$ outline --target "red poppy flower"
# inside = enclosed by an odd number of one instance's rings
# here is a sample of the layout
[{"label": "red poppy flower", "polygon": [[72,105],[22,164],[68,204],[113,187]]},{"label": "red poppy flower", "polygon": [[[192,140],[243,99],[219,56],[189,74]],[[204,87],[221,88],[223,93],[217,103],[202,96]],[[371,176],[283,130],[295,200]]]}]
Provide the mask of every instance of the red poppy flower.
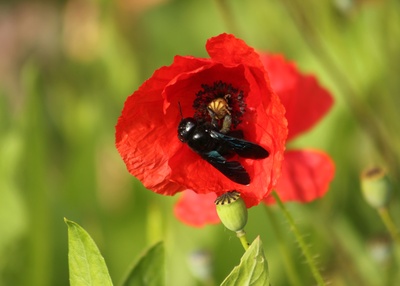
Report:
[{"label": "red poppy flower", "polygon": [[[261,59],[266,69],[269,73],[271,84],[274,90],[280,98],[286,109],[286,115],[289,130],[288,139],[289,140],[310,129],[328,112],[333,103],[333,99],[327,90],[320,86],[314,76],[310,75],[301,75],[294,64],[286,61],[281,55],[272,55],[262,54]],[[291,201],[308,202],[323,196],[327,191],[330,183],[333,178],[335,168],[332,160],[327,154],[321,151],[307,149],[309,150],[290,150],[285,152],[282,170],[282,174],[278,182],[276,189],[282,201]],[[264,201],[267,203],[273,203],[273,197],[267,196]]]},{"label": "red poppy flower", "polygon": [[[130,173],[139,179],[146,188],[163,195],[172,195],[185,190],[191,190],[196,194],[215,197],[232,190],[240,192],[248,207],[258,204],[275,186],[279,178],[287,134],[287,122],[284,116],[284,108],[278,97],[271,89],[267,74],[258,54],[243,41],[227,34],[222,34],[207,41],[206,48],[210,58],[197,58],[190,56],[176,56],[172,64],[158,69],[140,88],[127,98],[116,128],[116,146]],[[270,152],[268,158],[259,160],[245,159],[237,156],[227,159],[240,162],[250,176],[251,182],[247,185],[240,185],[230,180],[178,139],[177,128],[182,119],[179,110],[180,105],[184,117],[192,117],[202,124],[209,124],[211,120],[207,108],[208,104],[216,98],[225,98],[232,122],[228,126],[229,131],[241,130],[245,140],[258,144]],[[220,118],[216,124],[222,124],[224,118]],[[214,218],[205,216],[204,222]]]},{"label": "red poppy flower", "polygon": [[[277,93],[286,109],[286,117],[288,121],[288,139],[292,139],[311,128],[315,124],[326,114],[333,104],[333,100],[329,92],[320,86],[314,76],[301,74],[293,63],[285,61],[283,57],[279,55],[260,54],[260,58],[269,76],[272,88]],[[290,201],[309,202],[324,195],[327,191],[334,174],[334,165],[329,156],[321,151],[313,150],[294,150],[285,152],[282,173],[277,185],[276,190],[283,201]],[[219,221],[213,201],[216,197],[205,197],[188,191],[183,193],[175,207],[175,214],[182,221],[190,225],[199,226],[209,223],[218,223]],[[264,200],[266,204],[274,203],[273,198],[267,194]],[[193,208],[196,203],[201,209]]]}]

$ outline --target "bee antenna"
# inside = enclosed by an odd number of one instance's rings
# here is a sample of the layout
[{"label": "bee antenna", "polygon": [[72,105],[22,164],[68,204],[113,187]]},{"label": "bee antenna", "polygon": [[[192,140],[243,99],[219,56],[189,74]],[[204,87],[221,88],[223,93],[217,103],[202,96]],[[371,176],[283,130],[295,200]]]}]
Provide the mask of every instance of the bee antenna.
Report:
[{"label": "bee antenna", "polygon": [[183,119],[182,109],[181,106],[180,102],[178,102],[178,105],[181,117]]}]

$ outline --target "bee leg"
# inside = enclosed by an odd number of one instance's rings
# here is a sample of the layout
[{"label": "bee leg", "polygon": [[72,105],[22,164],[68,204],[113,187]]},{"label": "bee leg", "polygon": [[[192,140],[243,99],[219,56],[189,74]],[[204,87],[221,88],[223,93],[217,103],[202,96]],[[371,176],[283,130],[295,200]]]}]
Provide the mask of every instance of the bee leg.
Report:
[{"label": "bee leg", "polygon": [[230,114],[226,114],[223,120],[222,127],[220,130],[220,133],[226,134],[227,133],[231,130],[230,129],[232,122],[232,118]]},{"label": "bee leg", "polygon": [[216,129],[217,131],[219,128],[219,122],[217,118],[216,114],[211,108],[207,108],[209,115],[211,119],[211,123],[212,127]]}]

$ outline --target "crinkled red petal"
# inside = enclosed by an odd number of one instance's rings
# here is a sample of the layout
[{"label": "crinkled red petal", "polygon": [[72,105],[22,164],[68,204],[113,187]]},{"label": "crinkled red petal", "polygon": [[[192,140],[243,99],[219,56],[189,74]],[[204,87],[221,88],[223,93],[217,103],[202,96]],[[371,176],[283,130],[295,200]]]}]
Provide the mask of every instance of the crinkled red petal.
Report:
[{"label": "crinkled red petal", "polygon": [[[289,151],[285,152],[285,159],[282,168],[282,174],[275,189],[282,201],[286,201],[309,202],[325,195],[334,176],[335,168],[334,164],[331,158],[325,152],[314,150],[298,150],[294,151]],[[263,201],[268,204],[274,202],[273,196],[269,196]]]},{"label": "crinkled red petal", "polygon": [[137,91],[127,98],[121,115],[116,126],[116,146],[127,167],[128,171],[142,182],[145,187],[161,194],[171,195],[184,189],[181,185],[169,180],[170,175],[172,171],[169,165],[169,161],[172,153],[181,148],[181,144],[175,140],[177,135],[177,129],[166,128],[166,119],[163,110],[164,101],[161,95],[165,87],[173,78],[189,69],[197,69],[205,64],[208,60],[197,59],[190,57],[176,57],[173,64],[167,67],[163,67],[157,70],[150,79],[145,82]]},{"label": "crinkled red petal", "polygon": [[197,194],[191,190],[187,190],[182,193],[179,199],[174,208],[174,212],[176,217],[181,221],[191,226],[198,227],[202,227],[207,224],[215,224],[221,222],[217,214],[216,209],[214,202],[217,197],[215,193],[201,194]]},{"label": "crinkled red petal", "polygon": [[269,75],[272,87],[280,98],[286,110],[286,117],[288,121],[289,134],[287,139],[289,140],[308,130],[316,124],[329,110],[333,103],[333,99],[329,92],[321,86],[313,75],[304,75],[298,70],[294,63],[288,62],[280,55],[261,54],[261,59]]},{"label": "crinkled red petal", "polygon": [[214,61],[222,63],[227,66],[234,66],[238,65],[245,64],[250,67],[254,67],[258,69],[263,70],[263,64],[260,59],[260,57],[253,48],[249,46],[242,40],[237,38],[231,34],[222,34],[211,38],[207,41],[206,46],[207,52]]}]

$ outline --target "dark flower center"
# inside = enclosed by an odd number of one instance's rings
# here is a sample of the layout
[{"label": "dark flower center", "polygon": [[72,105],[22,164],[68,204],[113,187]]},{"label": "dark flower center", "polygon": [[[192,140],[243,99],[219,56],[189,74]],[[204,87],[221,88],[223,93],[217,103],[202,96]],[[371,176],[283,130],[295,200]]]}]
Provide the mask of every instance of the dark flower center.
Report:
[{"label": "dark flower center", "polygon": [[196,97],[193,103],[193,108],[195,109],[194,118],[201,123],[209,122],[222,130],[227,131],[235,128],[241,123],[244,112],[245,114],[246,105],[244,99],[244,92],[234,87],[230,84],[221,81],[217,81],[213,85],[203,84],[201,86],[201,90],[197,92]]}]

